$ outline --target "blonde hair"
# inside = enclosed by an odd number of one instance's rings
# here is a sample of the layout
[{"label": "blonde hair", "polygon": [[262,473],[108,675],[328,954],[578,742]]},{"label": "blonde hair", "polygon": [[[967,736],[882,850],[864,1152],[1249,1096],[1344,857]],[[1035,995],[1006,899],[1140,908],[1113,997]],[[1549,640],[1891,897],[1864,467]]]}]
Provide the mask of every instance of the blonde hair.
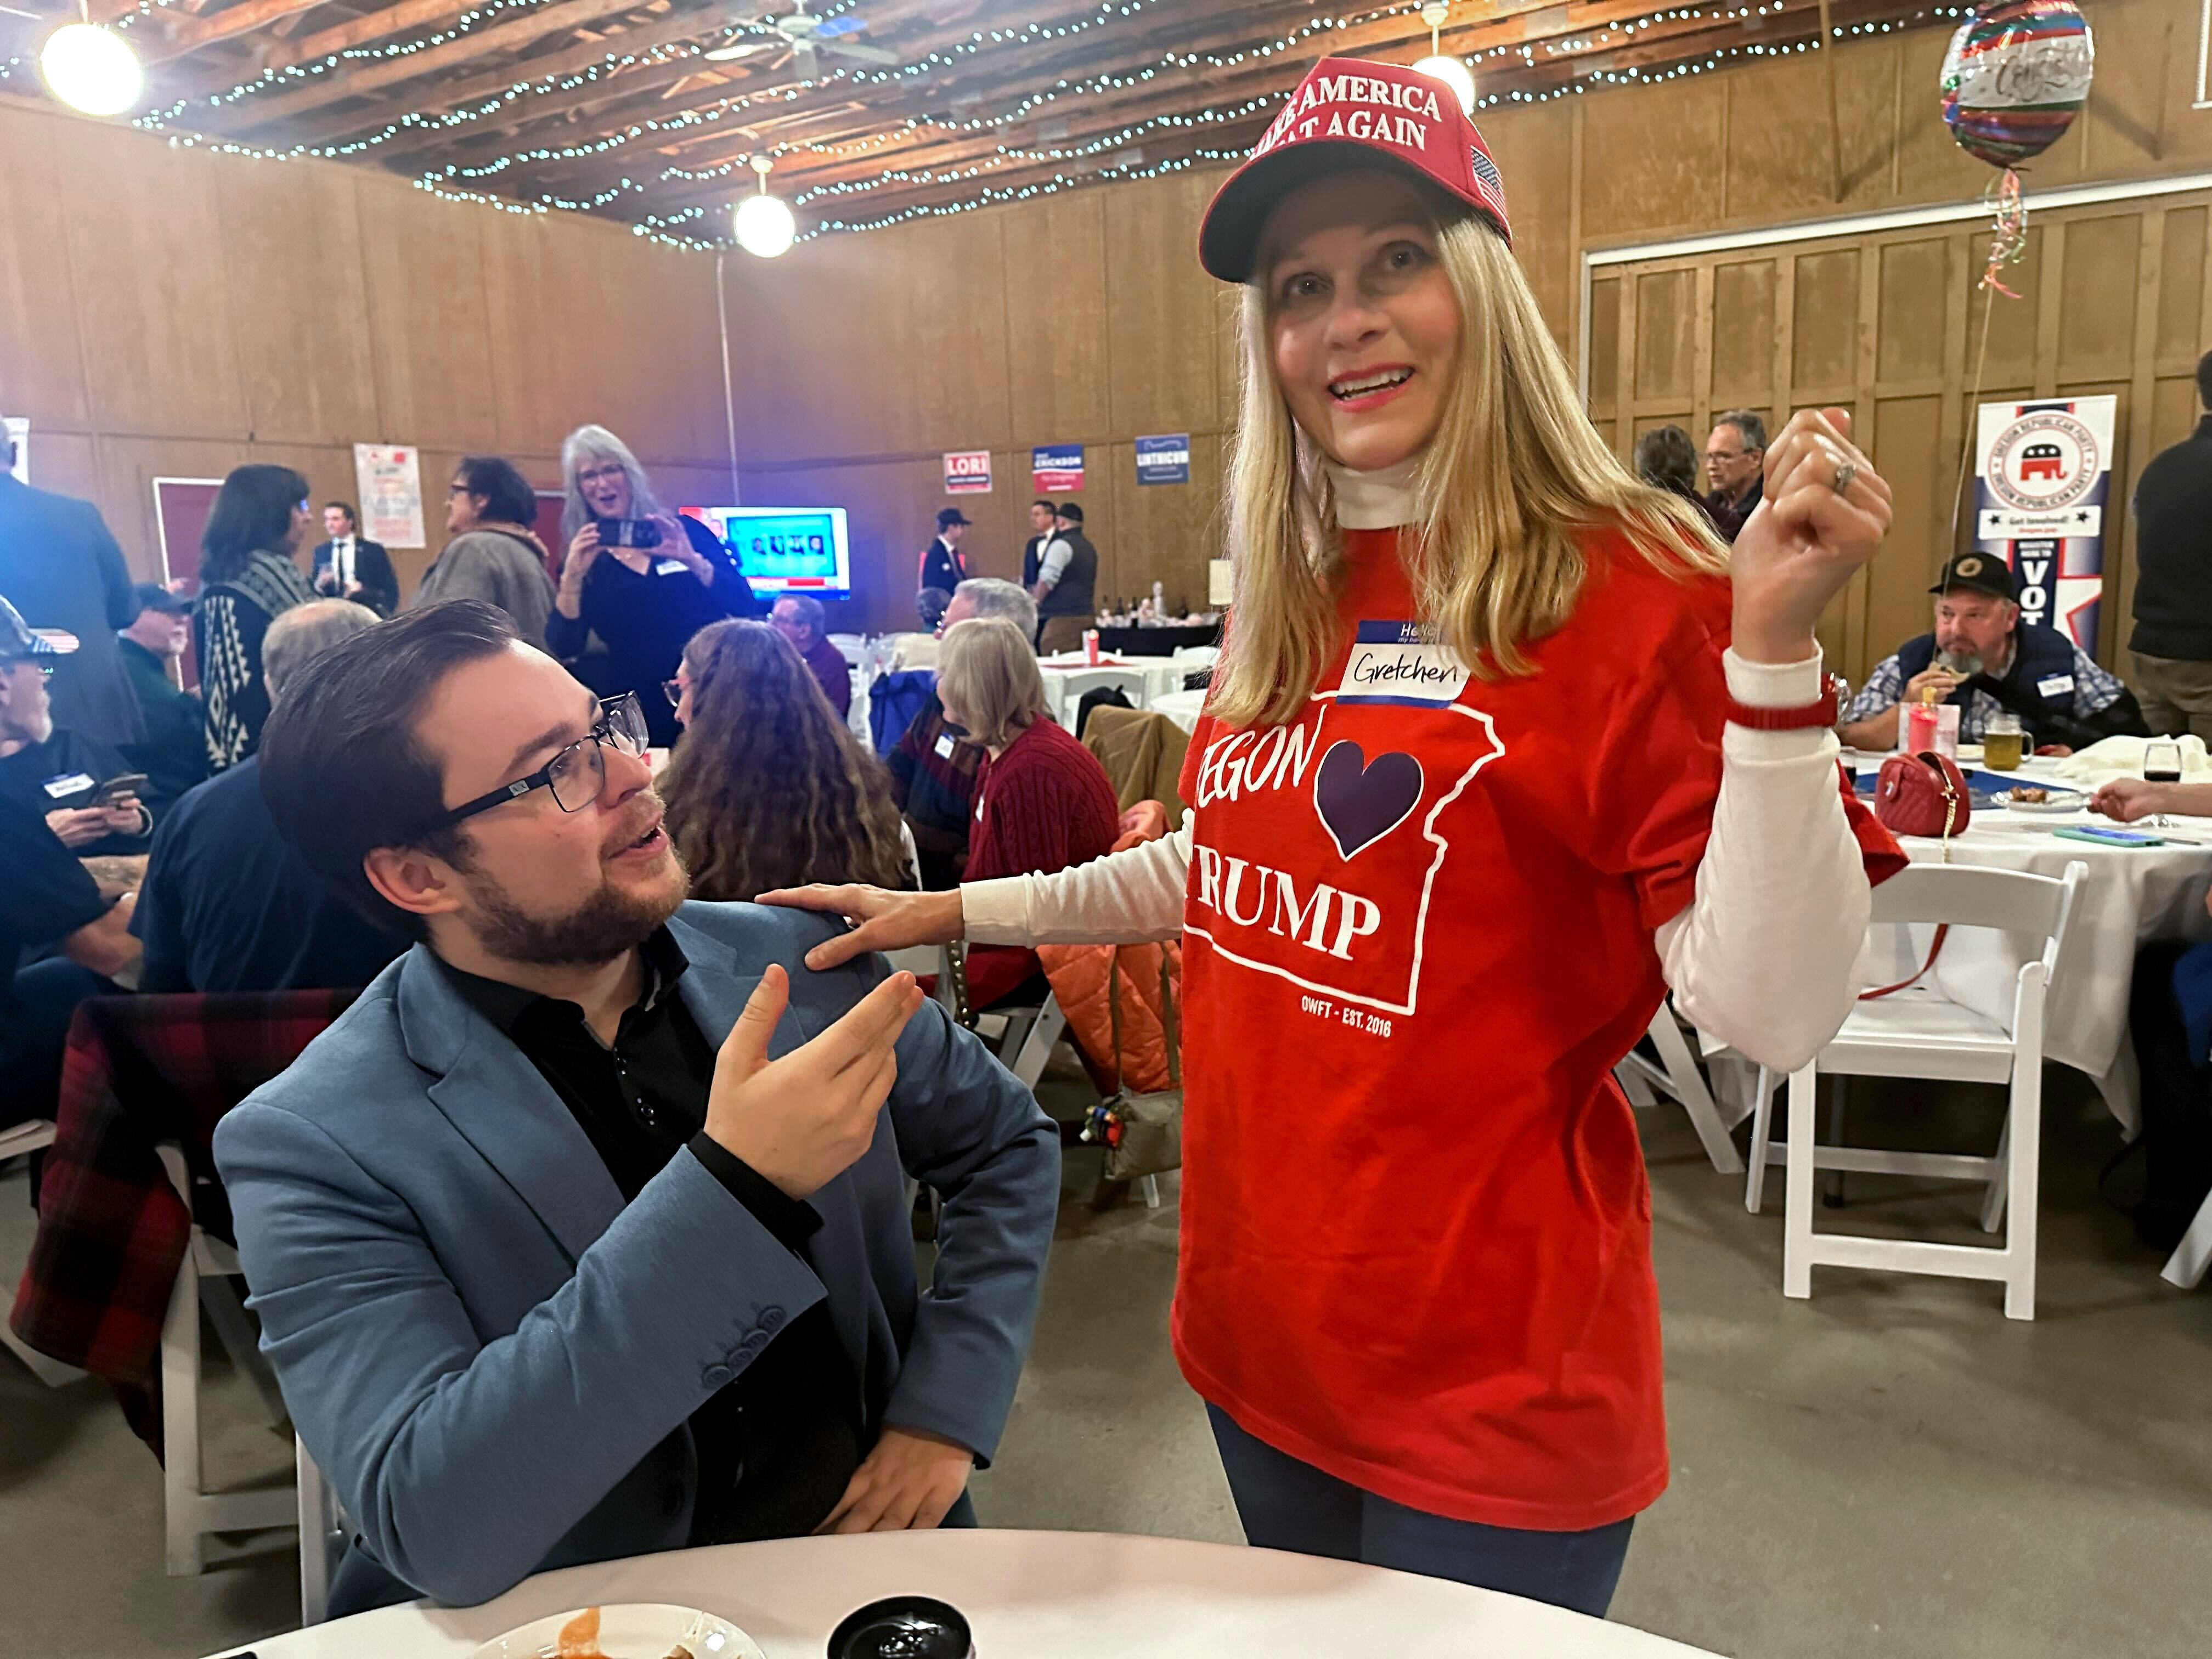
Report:
[{"label": "blonde hair", "polygon": [[[1479,678],[1529,672],[1525,647],[1568,620],[1588,570],[1582,539],[1595,530],[1618,529],[1653,565],[1686,575],[1724,571],[1728,555],[1692,503],[1639,482],[1606,446],[1583,412],[1571,377],[1518,264],[1495,231],[1469,213],[1437,223],[1437,254],[1462,316],[1459,366],[1445,394],[1437,432],[1418,460],[1414,486],[1419,514],[1410,565],[1420,614]],[[1334,591],[1343,567],[1332,490],[1318,447],[1297,428],[1272,368],[1270,297],[1263,278],[1245,286],[1241,318],[1242,405],[1228,472],[1228,538],[1235,581],[1234,625],[1213,681],[1212,712],[1231,725],[1284,722],[1297,717],[1341,641]]]},{"label": "blonde hair", "polygon": [[957,710],[973,741],[988,748],[1002,748],[1039,718],[1051,718],[1042,675],[1028,640],[1015,623],[1003,617],[975,617],[957,623],[942,637],[937,678],[940,700]]}]

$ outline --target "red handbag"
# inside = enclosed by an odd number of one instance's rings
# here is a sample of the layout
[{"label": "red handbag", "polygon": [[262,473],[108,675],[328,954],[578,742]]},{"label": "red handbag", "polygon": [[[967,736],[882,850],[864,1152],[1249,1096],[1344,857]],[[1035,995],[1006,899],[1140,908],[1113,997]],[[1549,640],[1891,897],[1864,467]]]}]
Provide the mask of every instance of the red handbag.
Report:
[{"label": "red handbag", "polygon": [[1948,837],[1964,831],[1971,820],[1971,796],[1966,779],[1954,761],[1929,750],[1913,755],[1896,754],[1883,763],[1878,775],[1873,808],[1878,819],[1895,835]]},{"label": "red handbag", "polygon": [[[1971,792],[1964,774],[1954,761],[1936,752],[1924,751],[1914,755],[1899,754],[1884,762],[1878,774],[1875,798],[1875,817],[1896,835],[1942,837],[1944,861],[1948,862],[1950,837],[1968,827],[1972,811]],[[1936,927],[1928,954],[1917,971],[1905,981],[1860,994],[1860,1000],[1877,1000],[1912,986],[1930,970],[1948,937],[1948,923]]]}]

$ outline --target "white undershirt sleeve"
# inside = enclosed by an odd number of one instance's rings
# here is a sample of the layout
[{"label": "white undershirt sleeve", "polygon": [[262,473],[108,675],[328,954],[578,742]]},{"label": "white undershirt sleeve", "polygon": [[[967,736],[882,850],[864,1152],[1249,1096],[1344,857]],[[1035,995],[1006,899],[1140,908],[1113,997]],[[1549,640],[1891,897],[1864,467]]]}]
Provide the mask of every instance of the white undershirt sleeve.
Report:
[{"label": "white undershirt sleeve", "polygon": [[[1859,847],[1844,814],[1837,774],[1838,739],[1828,729],[1761,732],[1731,724],[1723,729],[1722,774],[1709,843],[1697,873],[1694,902],[1656,930],[1655,940],[1677,1009],[1698,1028],[1777,1071],[1796,1070],[1832,1038],[1852,1006],[1870,909],[1870,890]],[[1810,703],[1820,692],[1821,659],[1790,665],[1753,664],[1729,650],[1723,660],[1731,696],[1747,706],[1786,708]]]},{"label": "white undershirt sleeve", "polygon": [[1174,939],[1182,931],[1191,839],[1188,822],[1183,828],[1162,839],[1048,875],[1033,874],[963,884],[961,890],[967,938],[973,943],[1006,945],[1129,943]]},{"label": "white undershirt sleeve", "polygon": [[1072,546],[1062,539],[1052,542],[1042,554],[1038,575],[1039,584],[1048,587],[1056,584],[1065,572],[1073,556]]}]

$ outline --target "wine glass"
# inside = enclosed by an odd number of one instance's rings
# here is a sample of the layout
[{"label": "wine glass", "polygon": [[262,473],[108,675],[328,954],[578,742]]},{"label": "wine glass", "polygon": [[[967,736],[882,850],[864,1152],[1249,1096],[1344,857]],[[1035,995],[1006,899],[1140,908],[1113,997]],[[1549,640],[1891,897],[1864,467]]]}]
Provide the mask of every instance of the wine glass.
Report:
[{"label": "wine glass", "polygon": [[[2142,775],[2146,781],[2156,783],[2179,783],[2183,776],[2181,751],[2178,744],[2171,739],[2153,739],[2146,744],[2142,765]],[[2156,814],[2150,821],[2154,828],[2171,828],[2163,814]]]}]

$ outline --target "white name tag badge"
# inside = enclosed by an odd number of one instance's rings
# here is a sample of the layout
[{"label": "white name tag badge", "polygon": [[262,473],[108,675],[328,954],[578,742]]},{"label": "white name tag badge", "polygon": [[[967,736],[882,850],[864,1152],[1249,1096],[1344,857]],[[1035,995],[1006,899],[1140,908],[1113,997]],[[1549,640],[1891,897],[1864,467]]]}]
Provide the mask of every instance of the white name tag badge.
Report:
[{"label": "white name tag badge", "polygon": [[61,799],[94,787],[95,781],[90,775],[78,773],[52,776],[44,781],[43,787],[51,799]]},{"label": "white name tag badge", "polygon": [[1338,690],[1339,703],[1392,703],[1443,708],[1455,702],[1470,679],[1469,671],[1448,647],[1429,637],[1431,630],[1418,623],[1392,621],[1361,621],[1358,625],[1355,641]]},{"label": "white name tag badge", "polygon": [[665,557],[657,561],[653,567],[654,574],[669,575],[689,574],[689,568],[683,561],[672,557]]},{"label": "white name tag badge", "polygon": [[2046,677],[2037,681],[2038,694],[2046,699],[2072,694],[2075,686],[2075,678],[2069,673]]},{"label": "white name tag badge", "polygon": [[957,740],[950,732],[940,735],[934,746],[934,754],[940,758],[950,759],[953,755],[957,746]]}]

